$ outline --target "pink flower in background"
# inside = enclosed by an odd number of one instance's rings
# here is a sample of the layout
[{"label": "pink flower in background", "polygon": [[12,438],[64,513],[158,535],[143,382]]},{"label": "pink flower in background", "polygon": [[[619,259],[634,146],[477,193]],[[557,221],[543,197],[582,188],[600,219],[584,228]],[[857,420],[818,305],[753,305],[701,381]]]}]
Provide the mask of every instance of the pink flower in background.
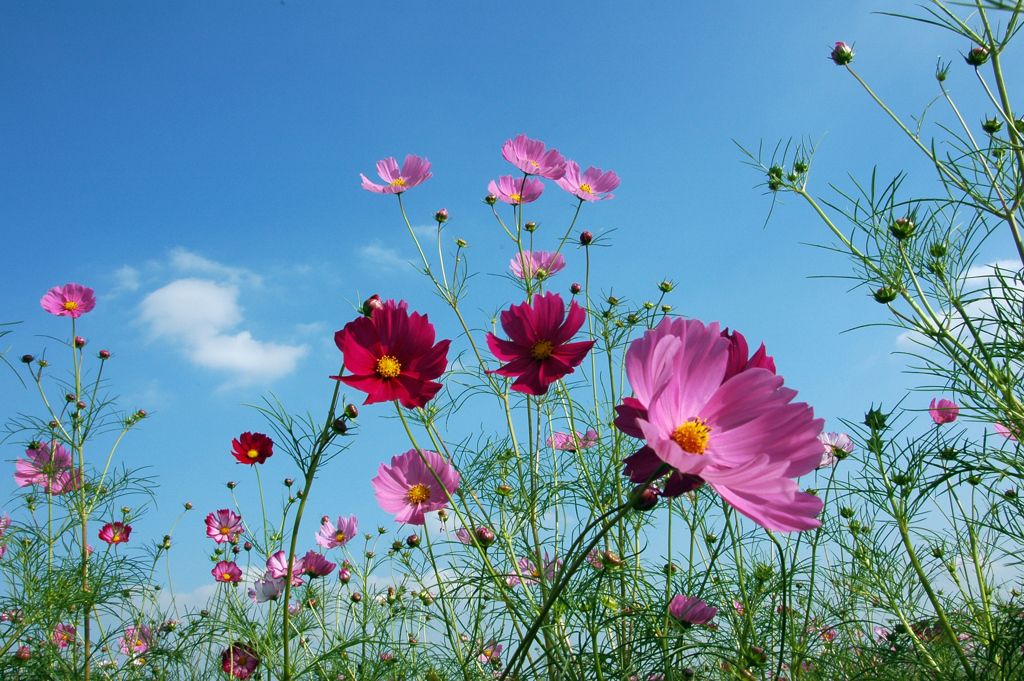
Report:
[{"label": "pink flower in background", "polygon": [[271,600],[275,600],[284,592],[284,580],[282,579],[273,577],[270,572],[266,572],[262,580],[255,580],[253,587],[248,590],[249,597],[256,603],[262,603]]},{"label": "pink flower in background", "polygon": [[618,176],[612,171],[606,172],[592,166],[587,169],[581,177],[579,165],[573,161],[567,161],[565,168],[565,175],[561,178],[556,180],[556,184],[564,190],[583,200],[592,202],[611,198],[615,196],[609,193],[618,187],[620,183]]},{"label": "pink flower in background", "polygon": [[412,409],[425,406],[441,389],[442,385],[433,381],[442,375],[447,367],[447,352],[451,341],[443,340],[435,344],[435,330],[426,315],[409,314],[406,301],[388,300],[369,317],[362,316],[350,322],[335,334],[335,344],[342,351],[346,368],[352,373],[346,376],[330,377],[368,394],[364,404],[398,400],[402,406]]},{"label": "pink flower in background", "polygon": [[223,509],[208,515],[206,519],[207,531],[208,536],[214,539],[216,543],[234,542],[245,531],[242,522],[241,516],[237,515],[228,509]]},{"label": "pink flower in background", "polygon": [[500,655],[503,649],[501,644],[496,643],[494,639],[490,639],[484,647],[478,657],[478,661],[482,663],[498,664],[500,661]]},{"label": "pink flower in background", "polygon": [[737,613],[742,615],[745,612],[743,604],[741,602],[734,600],[733,603],[735,609]]},{"label": "pink flower in background", "polygon": [[120,650],[122,654],[128,655],[145,653],[149,649],[152,637],[151,628],[145,625],[138,626],[129,626],[125,628],[125,635],[119,639]]},{"label": "pink flower in background", "polygon": [[370,182],[366,176],[360,173],[363,188],[374,193],[385,194],[400,194],[432,177],[430,161],[410,154],[406,158],[400,171],[396,160],[392,157],[377,162],[377,173],[386,184],[380,185]]},{"label": "pink flower in background", "polygon": [[260,660],[253,648],[240,642],[236,642],[222,652],[222,670],[240,679],[248,679],[259,665]]},{"label": "pink flower in background", "polygon": [[81,471],[73,466],[72,456],[59,441],[52,444],[45,442],[36,442],[25,451],[28,460],[16,459],[15,480],[19,486],[40,485],[45,493],[51,495],[59,495],[79,489],[81,485]]},{"label": "pink flower in background", "polygon": [[319,554],[311,550],[305,554],[301,560],[302,564],[303,572],[312,578],[323,577],[329,575],[338,565],[329,561]]},{"label": "pink flower in background", "polygon": [[298,557],[293,557],[290,571],[288,565],[288,557],[286,551],[280,550],[267,559],[267,566],[268,574],[277,579],[284,579],[286,575],[290,573],[292,586],[299,586],[305,582],[300,578],[304,571],[304,566],[303,559]]},{"label": "pink flower in background", "polygon": [[128,542],[132,530],[131,526],[120,522],[106,523],[99,533],[99,538],[109,544],[114,545]]},{"label": "pink flower in background", "polygon": [[524,251],[515,255],[510,262],[510,269],[515,276],[521,279],[532,279],[543,280],[564,269],[566,264],[563,255],[542,251]]},{"label": "pink flower in background", "polygon": [[994,429],[997,433],[1010,440],[1017,441],[1018,439],[1016,435],[1007,427],[1003,424],[999,423],[994,423]]},{"label": "pink flower in background", "polygon": [[70,282],[62,287],[55,287],[46,293],[40,302],[44,310],[57,316],[68,316],[76,318],[94,309],[96,302],[93,289]]},{"label": "pink flower in background", "polygon": [[676,595],[669,604],[670,615],[679,621],[694,624],[708,624],[718,612],[716,608],[708,605],[702,600],[695,597]]},{"label": "pink flower in background", "polygon": [[212,569],[211,573],[215,578],[219,582],[236,584],[240,582],[242,577],[242,572],[235,562],[221,561]]},{"label": "pink flower in background", "polygon": [[456,538],[459,542],[467,545],[471,545],[473,543],[471,535],[469,531],[466,527],[460,527],[455,533]]},{"label": "pink flower in background", "polygon": [[538,199],[544,190],[544,185],[540,180],[533,178],[506,176],[500,176],[497,184],[492,180],[488,186],[488,192],[505,203],[513,205],[519,205],[532,202]]},{"label": "pink flower in background", "polygon": [[[526,558],[520,558],[517,562],[519,569],[519,573],[523,575],[522,580],[514,571],[506,580],[508,586],[514,586],[520,584],[531,585],[536,584],[540,581],[541,574],[536,565],[530,560]],[[546,551],[544,552],[545,579],[549,581],[553,580],[557,570],[562,564],[561,560],[550,560]]]},{"label": "pink flower in background", "polygon": [[0,537],[4,536],[5,531],[8,529],[12,521],[5,511],[0,519]]},{"label": "pink flower in background", "polygon": [[581,435],[575,431],[575,439],[568,433],[557,432],[547,439],[547,446],[557,450],[575,452],[578,443],[580,449],[588,449],[594,447],[598,441],[598,436],[595,430],[592,429],[587,431],[585,435]]},{"label": "pink flower in background", "polygon": [[730,342],[720,334],[717,322],[707,326],[697,320],[667,319],[631,344],[626,356],[626,371],[638,404],[646,408],[646,419],[631,412],[628,427],[640,427],[650,452],[645,453],[644,465],[651,454],[680,473],[707,482],[734,508],[768,530],[795,531],[816,528],[823,503],[818,497],[799,491],[794,478],[815,470],[822,461],[822,445],[818,438],[824,420],[814,418],[812,409],[804,403],[791,403],[797,392],[784,387],[782,378],[763,368],[750,368],[723,382],[729,364]]},{"label": "pink flower in background", "polygon": [[339,515],[337,527],[328,519],[325,519],[321,526],[320,530],[316,537],[316,543],[326,549],[330,549],[343,546],[351,540],[357,533],[358,522],[356,516],[352,515],[346,520]]},{"label": "pink flower in background", "polygon": [[929,413],[933,421],[938,425],[955,422],[959,414],[959,406],[951,400],[945,399],[933,399],[929,406]]},{"label": "pink flower in background", "polygon": [[601,551],[594,547],[587,555],[586,559],[589,564],[596,569],[602,569],[604,565],[601,559]]},{"label": "pink flower in background", "polygon": [[449,495],[455,492],[460,482],[460,475],[438,453],[423,450],[419,453],[414,449],[392,458],[390,467],[381,463],[377,476],[371,480],[379,504],[383,510],[396,515],[395,522],[422,525],[426,522],[423,514],[447,507]]},{"label": "pink flower in background", "polygon": [[510,388],[516,391],[531,395],[544,395],[550,384],[573,372],[594,345],[596,341],[568,342],[583,325],[587,315],[580,306],[572,301],[567,315],[560,294],[548,293],[534,297],[532,306],[526,302],[501,312],[501,325],[510,340],[499,339],[492,332],[487,335],[488,346],[495,357],[506,364],[498,369],[487,372],[517,378]]},{"label": "pink flower in background", "polygon": [[53,645],[60,649],[64,649],[73,644],[76,639],[76,630],[74,626],[70,624],[58,624],[53,632],[51,638]]},{"label": "pink flower in background", "polygon": [[726,371],[723,377],[723,383],[738,374],[751,369],[758,368],[766,369],[775,375],[776,367],[773,358],[767,355],[764,343],[758,349],[753,356],[749,356],[749,348],[744,336],[737,331],[730,332],[727,328],[720,332],[722,336],[730,341],[729,354]]},{"label": "pink flower in background", "polygon": [[[821,463],[819,467],[827,467],[835,465],[838,461],[854,451],[854,445],[850,438],[847,434],[843,433],[829,432],[831,433],[821,433],[818,437],[824,448]],[[836,454],[840,452],[843,454]]]},{"label": "pink flower in background", "polygon": [[546,145],[540,141],[527,138],[525,134],[521,134],[516,137],[507,141],[502,148],[502,156],[524,173],[531,175],[539,175],[548,179],[557,180],[566,174],[566,162],[564,157],[555,149],[546,150]]}]

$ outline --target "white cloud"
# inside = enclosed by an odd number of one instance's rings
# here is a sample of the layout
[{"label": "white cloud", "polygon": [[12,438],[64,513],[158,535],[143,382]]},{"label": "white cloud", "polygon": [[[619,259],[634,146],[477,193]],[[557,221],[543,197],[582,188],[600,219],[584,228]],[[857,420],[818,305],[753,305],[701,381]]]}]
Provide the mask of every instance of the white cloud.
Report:
[{"label": "white cloud", "polygon": [[140,274],[138,270],[128,265],[124,265],[114,273],[117,281],[116,291],[134,291],[138,289],[140,285]]},{"label": "white cloud", "polygon": [[[179,342],[189,359],[199,366],[230,372],[243,384],[272,380],[290,374],[308,350],[307,346],[289,346],[255,340],[248,330],[232,334],[228,332],[243,321],[242,309],[237,304],[238,288],[234,285],[199,279],[187,278],[177,280],[147,295],[141,305],[141,319],[148,323],[155,336]],[[234,269],[199,259],[226,274]]]},{"label": "white cloud", "polygon": [[256,287],[262,286],[262,277],[242,268],[231,267],[210,260],[179,247],[172,250],[170,254],[171,266],[180,272],[194,272],[209,275],[216,275],[224,278],[232,284],[241,283]]},{"label": "white cloud", "polygon": [[399,256],[394,249],[384,247],[378,243],[360,248],[359,253],[366,265],[376,270],[386,272],[399,270],[408,271],[413,268],[409,261]]}]

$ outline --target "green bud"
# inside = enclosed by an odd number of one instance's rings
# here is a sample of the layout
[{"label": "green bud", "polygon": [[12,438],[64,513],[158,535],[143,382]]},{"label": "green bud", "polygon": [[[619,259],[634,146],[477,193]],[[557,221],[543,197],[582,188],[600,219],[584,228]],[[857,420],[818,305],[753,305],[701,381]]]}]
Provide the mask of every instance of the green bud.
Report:
[{"label": "green bud", "polygon": [[902,241],[908,239],[913,236],[916,230],[914,222],[908,218],[898,218],[890,225],[889,230],[892,235],[898,240]]},{"label": "green bud", "polygon": [[898,290],[892,287],[884,286],[874,292],[873,296],[876,301],[881,304],[887,304],[893,302],[899,295]]},{"label": "green bud", "polygon": [[774,574],[774,569],[771,565],[762,563],[755,566],[754,575],[755,580],[763,582],[771,579]]},{"label": "green bud", "polygon": [[799,174],[805,174],[808,170],[808,166],[807,162],[801,160],[794,163],[793,168],[794,173]]},{"label": "green bud", "polygon": [[935,558],[940,559],[943,557],[945,552],[943,547],[936,547],[932,549],[931,553]]},{"label": "green bud", "polygon": [[946,447],[939,452],[939,456],[941,460],[946,461],[954,461],[957,459],[958,453],[956,449],[952,447]]},{"label": "green bud", "polygon": [[991,118],[982,122],[982,128],[987,134],[993,135],[997,133],[1003,128],[1003,122],[995,118]]},{"label": "green bud", "polygon": [[859,521],[855,520],[851,520],[849,524],[849,528],[851,533],[855,535],[859,533],[862,529],[862,525]]},{"label": "green bud", "polygon": [[651,302],[645,302],[644,301],[643,306],[645,310],[651,310],[655,308],[655,304]]},{"label": "green bud", "polygon": [[940,242],[934,242],[929,248],[929,252],[932,257],[937,258],[941,258],[945,257],[948,251],[948,247],[946,243]]},{"label": "green bud", "polygon": [[660,308],[662,312],[667,313],[671,311],[672,310],[672,306],[666,304],[661,306],[661,308]]},{"label": "green bud", "polygon": [[489,194],[483,199],[486,204],[491,206],[495,205],[497,201],[497,197],[493,194]]},{"label": "green bud", "polygon": [[989,55],[989,51],[984,47],[979,46],[971,49],[965,57],[966,64],[976,67],[983,65],[988,61]]},{"label": "green bud", "polygon": [[886,421],[889,415],[890,414],[883,414],[880,409],[871,408],[865,416],[864,424],[875,431],[882,431],[886,429]]},{"label": "green bud", "polygon": [[668,293],[672,291],[674,287],[674,283],[670,281],[666,280],[657,285],[659,290],[664,293]]},{"label": "green bud", "polygon": [[466,248],[467,246],[467,242],[461,238],[457,238],[455,241],[458,247],[462,248]]},{"label": "green bud", "polygon": [[775,180],[769,180],[768,185],[769,189],[773,192],[777,192],[782,186],[781,181]]},{"label": "green bud", "polygon": [[707,544],[712,545],[718,541],[718,537],[714,534],[708,534],[704,537]]},{"label": "green bud", "polygon": [[975,486],[981,483],[982,480],[980,476],[976,475],[972,475],[967,478],[967,481],[970,485]]},{"label": "green bud", "polygon": [[840,514],[843,518],[848,519],[852,518],[855,514],[854,508],[849,507],[843,507],[840,512]]}]

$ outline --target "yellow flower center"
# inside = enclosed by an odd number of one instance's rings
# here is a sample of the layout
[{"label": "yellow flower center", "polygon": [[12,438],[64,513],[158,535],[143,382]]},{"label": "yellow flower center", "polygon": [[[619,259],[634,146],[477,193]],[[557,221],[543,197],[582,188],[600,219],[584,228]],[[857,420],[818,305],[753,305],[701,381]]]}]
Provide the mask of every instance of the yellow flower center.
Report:
[{"label": "yellow flower center", "polygon": [[408,490],[407,497],[411,503],[416,504],[423,503],[429,500],[430,496],[430,489],[425,485],[421,483],[413,486]]},{"label": "yellow flower center", "polygon": [[535,168],[539,168],[539,163],[533,160],[530,160],[529,163]]},{"label": "yellow flower center", "polygon": [[510,194],[509,197],[513,202],[517,203],[521,201],[521,194]]},{"label": "yellow flower center", "polygon": [[227,526],[222,526],[220,529],[220,534],[225,535],[226,535],[230,534],[231,530],[231,528]]},{"label": "yellow flower center", "polygon": [[702,455],[708,445],[710,429],[699,419],[692,419],[677,427],[672,433],[671,438],[674,441],[686,452],[692,454]]},{"label": "yellow flower center", "polygon": [[405,182],[403,178],[399,177],[389,183],[389,186],[405,186]]},{"label": "yellow flower center", "polygon": [[489,650],[482,651],[484,656],[489,658],[493,655],[493,651]]},{"label": "yellow flower center", "polygon": [[383,378],[393,378],[399,375],[401,371],[401,363],[394,357],[389,355],[385,355],[376,362],[376,373]]},{"label": "yellow flower center", "polygon": [[230,573],[228,572],[224,572],[221,576],[223,581],[228,582],[226,581],[230,581],[232,577]]},{"label": "yellow flower center", "polygon": [[73,311],[77,309],[78,305],[77,301],[67,301],[63,303],[63,309],[69,311]]},{"label": "yellow flower center", "polygon": [[346,536],[344,532],[340,531],[336,533],[336,542],[340,543],[345,541],[346,540]]},{"label": "yellow flower center", "polygon": [[112,543],[116,543],[120,542],[121,538],[121,534],[114,534],[112,538]]},{"label": "yellow flower center", "polygon": [[259,454],[259,452],[255,449],[250,449],[246,454],[249,459],[254,459],[258,458]]},{"label": "yellow flower center", "polygon": [[592,189],[590,185],[585,183],[579,185],[579,189],[587,193],[592,193]]},{"label": "yellow flower center", "polygon": [[537,360],[543,360],[549,358],[553,353],[554,346],[550,341],[542,340],[535,343],[532,347],[530,353],[533,358]]}]

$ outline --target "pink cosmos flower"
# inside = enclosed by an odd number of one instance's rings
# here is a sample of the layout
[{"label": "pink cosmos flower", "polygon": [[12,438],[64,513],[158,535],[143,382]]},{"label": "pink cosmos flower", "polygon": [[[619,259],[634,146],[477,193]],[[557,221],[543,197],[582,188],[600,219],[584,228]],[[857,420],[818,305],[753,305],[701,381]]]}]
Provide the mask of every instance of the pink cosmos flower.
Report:
[{"label": "pink cosmos flower", "polygon": [[945,399],[933,399],[929,406],[929,414],[936,425],[940,425],[954,422],[957,418],[959,414],[959,406],[951,400]]},{"label": "pink cosmos flower", "polygon": [[600,569],[604,568],[604,564],[601,559],[601,551],[594,547],[587,555],[586,559],[591,566],[596,569]]},{"label": "pink cosmos flower", "polygon": [[462,527],[457,530],[455,534],[456,538],[459,542],[467,545],[471,545],[473,543],[471,535],[467,527]]},{"label": "pink cosmos flower", "polygon": [[246,644],[240,642],[236,642],[222,652],[222,670],[239,679],[248,679],[259,665],[260,660],[253,648]]},{"label": "pink cosmos flower", "polygon": [[262,580],[254,581],[253,587],[248,590],[249,597],[256,603],[262,603],[271,600],[276,600],[284,591],[284,580],[280,578],[274,578],[268,570]]},{"label": "pink cosmos flower", "polygon": [[241,581],[242,576],[242,572],[235,562],[221,561],[212,569],[211,573],[218,582],[237,584]]},{"label": "pink cosmos flower", "polygon": [[502,147],[502,156],[527,175],[539,175],[548,179],[557,180],[566,174],[566,162],[564,157],[554,149],[546,150],[546,145],[540,141],[527,138],[525,134],[520,134],[516,138],[508,140]]},{"label": "pink cosmos flower", "polygon": [[423,450],[419,453],[414,449],[392,458],[390,467],[382,463],[375,478],[371,480],[379,504],[384,511],[395,514],[395,522],[422,525],[426,522],[423,514],[447,507],[449,496],[455,492],[460,482],[460,475],[438,453]]},{"label": "pink cosmos flower", "polygon": [[486,664],[488,663],[496,665],[500,663],[500,655],[503,649],[503,645],[496,643],[495,639],[490,639],[484,647],[478,657],[478,662]]},{"label": "pink cosmos flower", "polygon": [[432,177],[430,162],[420,157],[409,154],[406,158],[400,171],[396,160],[392,157],[377,162],[377,173],[386,184],[380,185],[370,182],[365,175],[361,174],[363,188],[374,193],[385,194],[399,194],[415,186]]},{"label": "pink cosmos flower", "polygon": [[336,564],[328,561],[324,557],[312,550],[311,550],[301,559],[303,572],[312,578],[323,577],[329,575],[337,566]]},{"label": "pink cosmos flower", "polygon": [[350,375],[330,377],[368,394],[364,404],[398,400],[406,409],[424,407],[440,390],[442,385],[433,381],[442,375],[447,367],[447,352],[451,341],[443,340],[434,345],[435,332],[426,315],[408,314],[406,301],[388,300],[368,318],[364,316],[355,319],[335,334],[335,343],[341,352]]},{"label": "pink cosmos flower", "polygon": [[296,557],[292,559],[291,569],[288,568],[288,557],[286,551],[280,550],[268,558],[267,565],[268,574],[277,579],[284,579],[286,575],[290,573],[292,586],[299,586],[305,582],[300,578],[304,571],[304,563],[302,558]]},{"label": "pink cosmos flower", "polygon": [[252,465],[265,463],[266,459],[273,455],[273,442],[271,438],[261,433],[244,432],[232,441],[232,454],[240,464]]},{"label": "pink cosmos flower", "polygon": [[578,443],[580,449],[588,449],[593,447],[597,444],[598,436],[595,430],[592,429],[587,431],[585,435],[581,435],[575,431],[575,440],[571,434],[565,433],[557,432],[547,439],[547,446],[557,450],[575,452]]},{"label": "pink cosmos flower", "polygon": [[[847,434],[843,433],[829,432],[831,433],[821,433],[818,437],[824,448],[821,463],[819,467],[829,467],[834,465],[848,454],[852,453],[854,449],[854,445],[850,438]],[[843,454],[837,455],[837,452],[842,452]]]},{"label": "pink cosmos flower", "polygon": [[59,495],[79,489],[82,482],[81,471],[73,466],[73,458],[60,442],[52,443],[38,442],[31,445],[25,452],[29,460],[16,459],[16,471],[14,476],[18,486],[40,485],[45,493],[51,495]]},{"label": "pink cosmos flower", "polygon": [[733,603],[734,607],[738,614],[744,614],[745,611],[742,603],[738,601],[734,600]]},{"label": "pink cosmos flower", "polygon": [[106,523],[99,533],[99,538],[110,545],[114,545],[128,542],[132,530],[131,526],[120,522]]},{"label": "pink cosmos flower", "polygon": [[76,639],[76,630],[73,624],[58,624],[54,630],[51,637],[51,641],[57,648],[62,649],[69,647]]},{"label": "pink cosmos flower", "polygon": [[670,601],[669,610],[671,616],[681,622],[692,624],[708,624],[718,612],[717,608],[708,605],[700,598],[677,595]]},{"label": "pink cosmos flower", "polygon": [[5,511],[1,517],[0,515],[0,537],[4,536],[5,531],[11,526],[12,519],[7,515]]},{"label": "pink cosmos flower", "polygon": [[515,178],[511,176],[500,176],[497,184],[492,180],[488,186],[489,194],[508,204],[519,205],[532,202],[538,199],[545,189],[543,184],[539,179],[525,177]]},{"label": "pink cosmos flower", "polygon": [[[784,387],[782,378],[763,368],[748,369],[723,382],[728,367],[730,342],[720,334],[717,322],[707,326],[697,320],[667,319],[632,343],[626,355],[626,371],[638,404],[646,408],[646,418],[637,417],[635,408],[630,416],[641,431],[655,457],[679,473],[708,483],[735,509],[769,530],[794,531],[816,528],[823,503],[817,496],[799,492],[794,478],[812,471],[822,463],[822,445],[818,438],[824,420],[814,418],[812,409],[804,403],[791,403],[797,392]],[[648,453],[641,460],[647,466]]]},{"label": "pink cosmos flower", "polygon": [[351,540],[357,533],[358,522],[356,516],[351,515],[347,520],[339,515],[337,527],[331,523],[329,519],[325,519],[321,526],[320,530],[316,537],[316,543],[326,549],[330,549],[343,546]]},{"label": "pink cosmos flower", "polygon": [[587,169],[581,177],[579,165],[573,161],[567,161],[565,168],[565,176],[555,181],[558,186],[582,200],[593,202],[606,199],[610,199],[615,196],[609,193],[618,187],[620,183],[618,176],[612,171],[606,172],[592,166]]},{"label": "pink cosmos flower", "polygon": [[152,633],[150,627],[143,625],[137,626],[129,626],[125,628],[125,636],[119,639],[120,650],[122,654],[128,655],[145,653],[149,649],[152,638]]},{"label": "pink cosmos flower", "polygon": [[207,531],[208,536],[214,539],[216,543],[234,542],[245,531],[242,522],[241,516],[235,514],[228,509],[223,509],[208,515],[206,519]]},{"label": "pink cosmos flower", "polygon": [[16,653],[16,657],[20,660],[24,661],[30,659],[31,655],[31,648],[26,645],[20,645]]},{"label": "pink cosmos flower", "polygon": [[997,433],[1010,440],[1017,441],[1018,439],[1014,433],[1007,427],[1001,423],[994,423],[994,429]]},{"label": "pink cosmos flower", "polygon": [[568,342],[582,326],[587,316],[580,306],[572,301],[567,316],[561,295],[550,293],[534,296],[532,306],[525,302],[502,312],[500,316],[502,327],[511,340],[501,340],[490,332],[487,337],[488,346],[495,357],[506,364],[498,369],[487,372],[509,377],[518,377],[511,387],[515,391],[531,395],[544,395],[550,384],[573,372],[594,345],[596,341]]},{"label": "pink cosmos flower", "polygon": [[[520,584],[531,585],[536,584],[540,581],[541,574],[536,565],[530,560],[526,558],[520,558],[517,562],[519,569],[519,573],[523,575],[522,579],[514,572],[510,574],[506,581],[509,587]],[[557,570],[562,564],[562,560],[550,560],[546,551],[544,555],[545,579],[549,581],[553,580]]]},{"label": "pink cosmos flower", "polygon": [[[565,268],[566,264],[563,255],[544,251],[524,251],[515,255],[510,262],[510,269],[517,278],[524,279],[535,279],[542,281]],[[524,260],[526,264],[523,266]]]},{"label": "pink cosmos flower", "polygon": [[69,283],[62,287],[55,287],[46,293],[40,302],[44,310],[57,316],[68,316],[76,318],[94,309],[96,302],[93,289],[73,283]]}]

